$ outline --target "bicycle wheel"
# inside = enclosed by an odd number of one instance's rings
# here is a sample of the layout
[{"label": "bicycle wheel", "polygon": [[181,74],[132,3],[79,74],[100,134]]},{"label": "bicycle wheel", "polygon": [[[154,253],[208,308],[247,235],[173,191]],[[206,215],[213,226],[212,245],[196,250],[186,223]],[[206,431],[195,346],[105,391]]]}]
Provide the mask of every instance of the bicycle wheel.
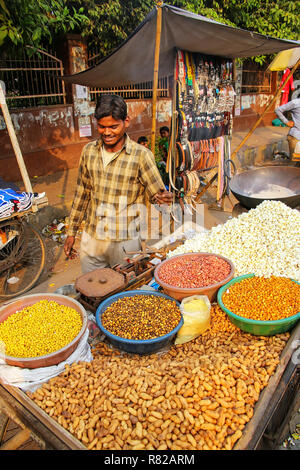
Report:
[{"label": "bicycle wheel", "polygon": [[0,223],[0,272],[7,269],[12,266],[18,261],[19,261],[25,252],[27,243],[25,236],[25,225],[23,221],[18,219],[14,219],[10,221],[4,221]]},{"label": "bicycle wheel", "polygon": [[18,222],[18,226],[14,221],[10,223],[6,223],[6,227],[9,226],[15,230],[10,232],[13,236],[0,251],[0,299],[8,299],[22,294],[26,292],[34,286],[38,280],[45,266],[45,248],[44,243],[39,233],[25,222]]}]

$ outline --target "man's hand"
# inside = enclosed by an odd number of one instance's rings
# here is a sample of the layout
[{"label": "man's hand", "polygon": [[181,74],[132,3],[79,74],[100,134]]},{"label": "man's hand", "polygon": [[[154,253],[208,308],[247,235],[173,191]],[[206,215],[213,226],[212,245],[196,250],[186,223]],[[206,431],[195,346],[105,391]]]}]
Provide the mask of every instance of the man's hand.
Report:
[{"label": "man's hand", "polygon": [[75,242],[75,237],[73,236],[68,236],[65,241],[64,246],[64,251],[67,257],[69,257],[71,254],[73,246]]},{"label": "man's hand", "polygon": [[287,126],[291,128],[294,127],[294,123],[292,120],[287,122]]},{"label": "man's hand", "polygon": [[153,198],[153,202],[160,205],[161,204],[166,204],[170,205],[173,201],[173,194],[170,192],[165,190],[160,190]]}]

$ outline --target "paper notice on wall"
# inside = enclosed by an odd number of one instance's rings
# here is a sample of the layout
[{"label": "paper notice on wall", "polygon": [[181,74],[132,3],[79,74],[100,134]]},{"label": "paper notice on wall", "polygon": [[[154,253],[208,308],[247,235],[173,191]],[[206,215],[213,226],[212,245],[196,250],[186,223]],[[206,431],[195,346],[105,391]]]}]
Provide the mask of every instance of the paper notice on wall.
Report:
[{"label": "paper notice on wall", "polygon": [[87,99],[88,97],[87,87],[86,86],[76,85],[76,97],[80,99]]},{"label": "paper notice on wall", "polygon": [[242,111],[244,109],[249,109],[251,106],[251,96],[249,95],[242,95],[241,100],[241,107]]},{"label": "paper notice on wall", "polygon": [[82,137],[88,137],[92,135],[92,131],[90,117],[88,116],[84,116],[86,117],[82,117],[78,118],[79,132],[79,136]]}]

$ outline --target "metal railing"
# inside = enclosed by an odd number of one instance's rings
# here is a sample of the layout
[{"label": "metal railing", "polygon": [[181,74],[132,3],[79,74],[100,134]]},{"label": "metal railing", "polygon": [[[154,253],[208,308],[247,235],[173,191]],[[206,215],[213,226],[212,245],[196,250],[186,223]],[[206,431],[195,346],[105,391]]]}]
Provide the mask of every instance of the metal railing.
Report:
[{"label": "metal railing", "polygon": [[66,104],[66,100],[65,85],[63,81],[58,79],[57,76],[63,76],[64,72],[62,61],[56,57],[53,53],[49,53],[42,50],[38,50],[30,57],[24,53],[23,57],[15,59],[11,58],[0,59],[0,79],[5,83],[6,91],[6,100],[9,108],[24,108],[49,105]]},{"label": "metal railing", "polygon": [[272,93],[272,83],[271,79],[272,75],[271,72],[252,70],[247,70],[243,69],[242,76],[242,94],[257,93]]}]

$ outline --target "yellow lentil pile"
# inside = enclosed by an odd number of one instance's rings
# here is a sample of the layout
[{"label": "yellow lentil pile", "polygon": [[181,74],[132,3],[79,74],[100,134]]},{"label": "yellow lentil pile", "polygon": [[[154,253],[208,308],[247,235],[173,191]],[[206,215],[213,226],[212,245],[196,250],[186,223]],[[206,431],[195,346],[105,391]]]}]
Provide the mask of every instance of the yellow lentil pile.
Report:
[{"label": "yellow lentil pile", "polygon": [[114,335],[132,340],[147,340],[168,334],[171,331],[177,326],[181,318],[180,309],[175,301],[161,297],[150,295],[133,295],[135,296],[124,297],[119,299],[111,304],[103,313],[101,319],[103,327],[108,331]]},{"label": "yellow lentil pile", "polygon": [[81,329],[82,325],[82,320],[81,316],[75,309],[59,304],[54,301],[42,300],[17,312],[9,316],[5,321],[0,324],[0,339],[5,345],[5,354],[9,356],[21,358],[31,358],[46,355],[56,351],[67,345],[77,336]]},{"label": "yellow lentil pile", "polygon": [[222,299],[224,304],[227,309],[239,316],[250,319],[263,321],[278,320],[286,318],[296,314],[300,311],[300,285],[287,278],[272,276],[268,278],[254,276],[254,277],[244,279],[240,282],[231,285],[223,295]]},{"label": "yellow lentil pile", "polygon": [[268,337],[258,337],[244,333],[233,326],[219,308],[212,305],[212,327],[195,340],[179,346],[173,346],[167,353],[145,356],[131,355],[114,349],[103,343],[98,343],[92,351],[94,359],[89,363],[83,362],[66,367],[65,371],[28,395],[57,422],[76,437],[90,450],[231,450],[240,438],[246,424],[252,417],[255,404],[278,364],[280,355],[289,337],[289,333]]}]

